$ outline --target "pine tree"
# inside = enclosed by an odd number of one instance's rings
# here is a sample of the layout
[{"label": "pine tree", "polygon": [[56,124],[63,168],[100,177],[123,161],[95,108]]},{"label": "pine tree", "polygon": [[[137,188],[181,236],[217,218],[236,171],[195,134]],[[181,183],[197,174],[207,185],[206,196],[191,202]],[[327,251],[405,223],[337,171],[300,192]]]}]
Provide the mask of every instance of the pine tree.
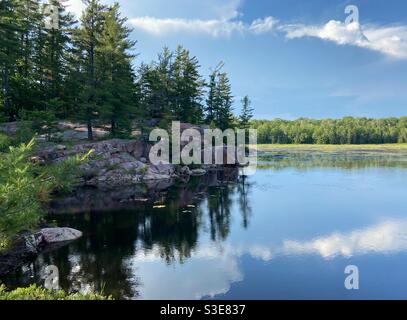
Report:
[{"label": "pine tree", "polygon": [[66,76],[64,88],[64,101],[65,105],[63,114],[61,114],[64,118],[76,120],[83,120],[84,118],[83,105],[84,107],[83,100],[84,83],[86,82],[86,75],[84,71],[84,64],[83,53],[78,35],[80,34],[77,26],[71,32],[72,36],[71,39],[71,43],[66,52]]},{"label": "pine tree", "polygon": [[43,11],[43,0],[1,0],[0,5],[0,59],[1,83],[0,102],[5,114],[11,120],[29,116],[37,128],[45,128],[49,137],[52,137],[50,127],[59,119],[69,118],[86,122],[88,130],[88,138],[93,139],[93,126],[97,123],[109,124],[113,135],[119,135],[130,130],[130,122],[136,115],[161,120],[160,126],[166,126],[172,119],[196,124],[203,123],[205,111],[207,121],[223,129],[231,126],[233,118],[232,109],[233,99],[230,83],[226,73],[221,72],[222,64],[210,75],[206,105],[203,106],[205,84],[199,72],[200,66],[197,58],[191,55],[189,51],[180,46],[173,52],[166,48],[159,55],[157,60],[148,65],[142,64],[136,77],[132,67],[132,61],[134,56],[130,53],[136,43],[129,39],[131,30],[126,27],[126,19],[122,18],[117,4],[109,7],[102,5],[100,0],[83,0],[87,6],[78,24],[57,0],[49,0],[58,17],[58,27],[47,24],[48,14]]},{"label": "pine tree", "polygon": [[146,117],[154,119],[160,119],[160,126],[165,127],[172,118],[173,100],[174,93],[173,82],[173,53],[168,48],[164,48],[158,57],[158,61],[152,63],[148,65],[142,64],[139,70],[139,77],[137,84],[140,91],[139,99]]},{"label": "pine tree", "polygon": [[206,102],[206,106],[205,110],[206,114],[206,122],[212,126],[216,126],[216,115],[218,114],[217,97],[217,90],[218,76],[220,71],[223,66],[223,62],[220,62],[213,72],[209,75],[208,92]]},{"label": "pine tree", "polygon": [[224,130],[231,127],[233,123],[233,99],[230,82],[227,74],[220,71],[224,64],[220,63],[216,69],[210,74],[210,78],[208,86],[208,97],[206,103],[206,122],[217,128]]},{"label": "pine tree", "polygon": [[16,63],[13,75],[10,79],[11,91],[11,99],[14,106],[16,117],[23,117],[32,111],[41,107],[41,83],[37,81],[38,70],[35,59],[37,51],[37,43],[40,31],[44,22],[43,6],[40,0],[17,0],[17,17],[20,28],[18,33],[19,41],[19,48],[17,55]]},{"label": "pine tree", "polygon": [[134,114],[134,90],[133,73],[131,61],[134,56],[129,53],[136,43],[128,39],[131,30],[125,26],[126,20],[120,17],[119,8],[119,4],[115,4],[109,8],[105,15],[104,27],[99,39],[99,45],[96,49],[97,57],[97,67],[101,73],[99,91],[101,114],[103,120],[108,120],[111,130],[112,135],[129,132],[131,128],[130,123],[131,115]]},{"label": "pine tree", "polygon": [[239,118],[240,126],[243,129],[248,129],[250,126],[249,121],[253,118],[253,114],[254,110],[251,106],[251,101],[247,95],[242,99],[242,110],[241,114]]},{"label": "pine tree", "polygon": [[16,118],[16,114],[14,110],[12,110],[11,93],[10,80],[12,74],[13,74],[17,58],[17,54],[19,51],[19,37],[20,27],[18,20],[17,3],[13,0],[2,0],[0,3],[0,58],[1,80],[1,87],[2,91],[0,108],[1,107],[11,122]]},{"label": "pine tree", "polygon": [[189,52],[179,45],[174,54],[166,47],[158,57],[158,61],[153,62],[149,65],[142,64],[139,70],[139,78],[137,82],[141,104],[145,110],[148,110],[147,115],[152,118],[161,120],[160,125],[165,127],[170,120],[178,120],[184,122],[197,123],[201,123],[203,118],[203,108],[202,104],[204,83],[199,73],[199,64],[196,57],[191,57]]},{"label": "pine tree", "polygon": [[215,101],[217,108],[216,123],[219,128],[223,130],[227,129],[231,127],[233,122],[233,97],[230,82],[228,77],[226,73],[220,73],[219,76]]},{"label": "pine tree", "polygon": [[174,63],[173,58],[174,54],[167,48],[169,47],[164,47],[163,51],[159,54],[157,63],[156,68],[158,78],[157,91],[158,101],[161,105],[161,125],[166,126],[170,120],[172,120],[174,115],[172,113],[173,108],[174,104],[174,88],[173,84],[174,76]]},{"label": "pine tree", "polygon": [[68,57],[71,46],[71,34],[75,23],[73,15],[66,12],[64,7],[57,0],[52,0],[50,3],[55,11],[54,13],[58,18],[56,26],[46,26],[44,21],[39,29],[36,47],[35,65],[37,65],[35,78],[36,82],[41,84],[40,91],[41,104],[40,109],[57,115],[64,116],[68,107],[65,100],[67,95],[65,87],[68,74]]},{"label": "pine tree", "polygon": [[208,87],[209,87],[207,100],[206,101],[206,110],[205,108],[206,114],[206,122],[210,124],[214,124],[215,120],[216,110],[215,100],[216,90],[216,83],[217,71],[215,71],[210,74]]},{"label": "pine tree", "polygon": [[174,86],[173,109],[174,118],[182,122],[187,122],[195,124],[201,123],[203,119],[203,109],[202,100],[204,83],[200,75],[198,70],[200,66],[197,57],[191,57],[189,51],[180,46],[178,46],[175,53],[175,58],[173,67],[174,71]]},{"label": "pine tree", "polygon": [[88,139],[93,141],[93,124],[94,120],[99,118],[100,112],[98,105],[98,98],[97,94],[98,84],[98,76],[100,76],[100,70],[97,69],[96,62],[96,52],[99,45],[99,40],[103,30],[106,8],[99,0],[86,0],[84,1],[87,6],[81,18],[81,26],[75,34],[75,43],[79,48],[77,51],[80,55],[79,59],[82,61],[81,70],[84,74],[85,81],[81,95],[81,117],[86,121],[88,132]]},{"label": "pine tree", "polygon": [[18,65],[18,69],[19,73],[27,79],[32,68],[32,62],[33,52],[35,49],[34,44],[35,40],[36,32],[39,27],[43,22],[44,18],[43,11],[43,7],[38,0],[17,0],[18,6],[17,4],[20,27],[20,48]]}]

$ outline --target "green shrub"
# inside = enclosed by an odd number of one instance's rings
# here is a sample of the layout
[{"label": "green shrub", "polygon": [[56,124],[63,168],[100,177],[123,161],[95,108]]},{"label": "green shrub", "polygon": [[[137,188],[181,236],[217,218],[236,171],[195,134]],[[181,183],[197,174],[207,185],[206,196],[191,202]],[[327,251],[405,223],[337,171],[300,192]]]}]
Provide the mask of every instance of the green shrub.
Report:
[{"label": "green shrub", "polygon": [[30,161],[29,157],[34,144],[34,139],[27,144],[22,144],[18,147],[10,147],[8,152],[0,152],[0,251],[6,248],[13,236],[23,231],[31,230],[37,226],[44,211],[43,204],[49,200],[51,192],[55,190],[67,190],[74,181],[77,166],[89,156],[91,152],[84,156],[76,156],[64,162],[49,166],[41,166]]},{"label": "green shrub", "polygon": [[10,147],[9,152],[0,154],[0,239],[2,247],[6,246],[10,238],[19,231],[30,229],[37,225],[41,213],[41,203],[39,194],[46,191],[39,178],[33,175],[33,164],[27,160],[30,151],[34,143],[31,141],[28,145],[23,144],[19,147]]},{"label": "green shrub", "polygon": [[77,293],[73,294],[69,294],[61,290],[49,290],[41,288],[35,285],[31,285],[30,287],[26,288],[19,288],[12,291],[7,292],[5,286],[0,286],[0,300],[112,300],[112,298],[93,293],[89,294],[83,294]]},{"label": "green shrub", "polygon": [[36,134],[32,127],[32,123],[28,121],[20,121],[18,124],[17,130],[12,140],[13,141],[13,145],[18,145],[22,143],[28,143]]},{"label": "green shrub", "polygon": [[38,134],[46,136],[47,141],[51,141],[52,135],[57,132],[57,128],[58,122],[56,117],[54,113],[50,110],[46,111],[40,111],[36,110],[29,113],[28,116],[31,123],[32,130]]},{"label": "green shrub", "polygon": [[0,152],[2,152],[8,149],[8,148],[11,144],[12,143],[10,138],[9,137],[5,135],[0,133]]}]

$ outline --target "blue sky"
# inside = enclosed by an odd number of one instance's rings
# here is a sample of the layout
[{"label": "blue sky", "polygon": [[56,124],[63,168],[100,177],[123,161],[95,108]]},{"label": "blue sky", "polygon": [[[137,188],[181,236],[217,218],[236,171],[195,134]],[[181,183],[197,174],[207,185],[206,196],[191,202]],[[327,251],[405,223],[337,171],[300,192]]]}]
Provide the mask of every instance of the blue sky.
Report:
[{"label": "blue sky", "polygon": [[[290,119],[301,117],[321,118],[351,116],[383,117],[407,115],[407,1],[403,0],[315,0],[309,1],[292,0],[121,0],[122,13],[129,18],[129,23],[133,29],[132,37],[137,40],[138,63],[151,61],[164,46],[174,48],[180,43],[200,59],[202,74],[206,75],[221,61],[225,62],[225,70],[230,75],[236,102],[236,112],[240,110],[240,99],[247,94],[252,98],[256,118],[272,119],[276,117]],[[359,22],[345,24],[345,7],[351,4],[359,8]],[[81,0],[69,0],[68,4],[71,11],[78,13],[82,9]],[[105,0],[106,4],[114,1]]]}]

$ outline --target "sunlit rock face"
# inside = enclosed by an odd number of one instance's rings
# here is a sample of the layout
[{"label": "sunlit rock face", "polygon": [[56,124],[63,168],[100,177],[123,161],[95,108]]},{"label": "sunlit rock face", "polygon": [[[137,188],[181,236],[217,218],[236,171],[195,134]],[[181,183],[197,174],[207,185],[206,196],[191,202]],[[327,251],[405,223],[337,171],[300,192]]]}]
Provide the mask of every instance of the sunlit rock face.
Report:
[{"label": "sunlit rock face", "polygon": [[48,162],[57,162],[65,160],[67,157],[83,153],[86,153],[93,149],[93,158],[91,157],[91,161],[112,159],[120,155],[124,157],[127,155],[129,161],[132,156],[135,160],[139,160],[148,153],[148,148],[147,144],[139,140],[129,140],[114,139],[98,142],[76,144],[71,148],[61,148],[61,146],[53,146],[45,149],[41,148],[37,153],[37,156],[41,157]]}]

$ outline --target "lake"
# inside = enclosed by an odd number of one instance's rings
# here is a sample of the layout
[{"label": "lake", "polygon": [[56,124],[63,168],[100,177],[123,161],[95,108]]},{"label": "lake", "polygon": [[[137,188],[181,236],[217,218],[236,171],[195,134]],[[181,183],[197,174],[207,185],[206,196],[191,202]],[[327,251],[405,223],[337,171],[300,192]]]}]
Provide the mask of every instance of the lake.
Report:
[{"label": "lake", "polygon": [[[164,199],[155,203],[147,203],[126,209],[100,212],[92,210],[81,214],[61,214],[50,216],[61,226],[69,226],[83,231],[84,235],[81,239],[57,250],[41,254],[35,262],[5,279],[6,283],[13,285],[23,285],[34,282],[41,283],[41,273],[46,265],[56,265],[59,269],[61,287],[68,290],[97,290],[121,299],[407,299],[407,155],[400,153],[364,153],[271,152],[262,154],[258,170],[255,175],[202,190],[173,188]],[[358,266],[360,282],[359,290],[346,290],[345,285],[345,268],[350,265]]]}]

